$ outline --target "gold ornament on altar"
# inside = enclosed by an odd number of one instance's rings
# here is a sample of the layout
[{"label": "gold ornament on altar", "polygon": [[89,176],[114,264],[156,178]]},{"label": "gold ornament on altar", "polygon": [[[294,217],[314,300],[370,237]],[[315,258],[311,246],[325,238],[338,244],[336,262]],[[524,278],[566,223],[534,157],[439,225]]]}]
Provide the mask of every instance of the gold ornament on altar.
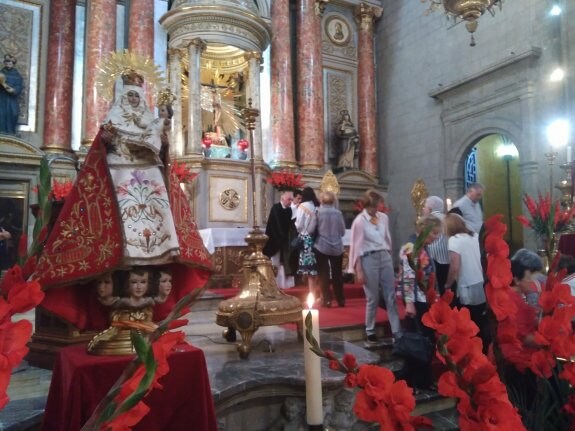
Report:
[{"label": "gold ornament on altar", "polygon": [[119,78],[123,78],[125,85],[141,85],[141,79],[144,78],[146,83],[156,92],[160,89],[166,87],[166,82],[161,70],[150,57],[145,57],[127,50],[112,52],[108,58],[98,68],[98,74],[96,80],[96,86],[102,92],[102,96],[105,100],[109,101],[113,100],[115,83]]},{"label": "gold ornament on altar", "polygon": [[424,205],[426,200],[428,196],[428,192],[425,184],[422,178],[418,178],[415,182],[411,190],[411,197],[413,205],[416,211],[416,216],[419,218],[422,214]]},{"label": "gold ornament on altar", "polygon": [[260,326],[278,325],[290,322],[297,323],[301,332],[301,304],[298,298],[284,293],[277,286],[273,267],[269,258],[263,254],[262,250],[269,237],[257,226],[256,217],[256,172],[254,158],[253,135],[259,111],[251,107],[251,98],[248,105],[242,112],[244,122],[249,132],[250,146],[253,230],[249,232],[245,239],[249,247],[249,251],[244,257],[241,270],[242,277],[241,284],[241,291],[234,297],[221,302],[216,313],[216,323],[227,328],[224,332],[224,337],[229,340],[235,340],[235,330],[240,333],[242,340],[236,345],[241,359],[247,359],[251,351],[251,342],[253,335]]},{"label": "gold ornament on altar", "polygon": [[456,20],[461,20],[466,21],[466,28],[471,35],[471,41],[470,46],[475,46],[475,42],[473,34],[479,25],[477,21],[485,12],[489,12],[493,17],[495,14],[494,7],[498,6],[501,11],[503,0],[421,0],[422,4],[429,1],[430,5],[426,13],[427,14],[443,7],[446,14],[453,17]]},{"label": "gold ornament on altar", "polygon": [[332,171],[333,170],[328,170],[324,175],[320,184],[319,188],[320,192],[333,192],[337,197],[340,192],[340,187],[337,178]]},{"label": "gold ornament on altar", "polygon": [[156,106],[163,106],[172,105],[176,99],[175,95],[173,94],[169,88],[162,88],[158,93],[156,97]]}]

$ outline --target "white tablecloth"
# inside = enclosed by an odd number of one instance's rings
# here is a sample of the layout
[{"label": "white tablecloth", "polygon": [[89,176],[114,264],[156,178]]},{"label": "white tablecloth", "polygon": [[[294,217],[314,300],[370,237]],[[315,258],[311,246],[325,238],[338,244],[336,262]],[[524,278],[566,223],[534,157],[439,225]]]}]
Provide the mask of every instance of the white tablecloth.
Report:
[{"label": "white tablecloth", "polygon": [[[236,227],[238,228],[213,228],[201,229],[199,232],[203,241],[203,242],[209,253],[213,254],[216,247],[239,246],[247,246],[245,238],[252,228]],[[350,230],[348,229],[343,239],[344,245],[348,247],[350,238]]]}]

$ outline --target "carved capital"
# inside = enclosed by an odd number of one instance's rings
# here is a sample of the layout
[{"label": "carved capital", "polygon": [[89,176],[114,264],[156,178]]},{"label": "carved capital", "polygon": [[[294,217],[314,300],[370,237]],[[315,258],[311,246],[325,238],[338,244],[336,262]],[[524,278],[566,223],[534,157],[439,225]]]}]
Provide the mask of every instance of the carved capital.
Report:
[{"label": "carved capital", "polygon": [[249,61],[253,59],[258,60],[258,61],[261,65],[262,61],[263,61],[261,52],[255,51],[252,51],[244,53],[244,59],[249,62]]},{"label": "carved capital", "polygon": [[314,3],[314,9],[316,16],[321,17],[325,11],[325,9],[329,0],[315,0]]},{"label": "carved capital", "polygon": [[188,43],[188,48],[196,47],[195,48],[198,53],[202,52],[206,49],[207,45],[205,41],[200,38],[193,38],[195,39],[191,39]]},{"label": "carved capital", "polygon": [[373,31],[373,25],[376,20],[382,16],[383,9],[378,7],[370,6],[364,3],[362,3],[355,7],[355,19],[358,24],[361,31]]},{"label": "carved capital", "polygon": [[185,49],[183,48],[169,48],[168,50],[169,60],[170,62],[175,61],[181,61],[187,54]]}]

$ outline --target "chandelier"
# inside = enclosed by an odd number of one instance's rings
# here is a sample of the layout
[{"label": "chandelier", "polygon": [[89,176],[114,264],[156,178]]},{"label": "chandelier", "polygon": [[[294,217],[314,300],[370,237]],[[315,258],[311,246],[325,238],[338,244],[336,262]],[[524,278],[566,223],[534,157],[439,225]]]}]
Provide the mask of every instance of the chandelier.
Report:
[{"label": "chandelier", "polygon": [[446,14],[452,17],[456,20],[460,19],[466,21],[466,28],[471,34],[471,41],[470,46],[475,46],[475,41],[473,33],[475,32],[478,26],[477,20],[487,11],[493,16],[495,15],[494,6],[498,6],[501,11],[503,0],[421,0],[422,3],[430,2],[430,5],[426,13],[427,14],[436,10],[443,6]]}]

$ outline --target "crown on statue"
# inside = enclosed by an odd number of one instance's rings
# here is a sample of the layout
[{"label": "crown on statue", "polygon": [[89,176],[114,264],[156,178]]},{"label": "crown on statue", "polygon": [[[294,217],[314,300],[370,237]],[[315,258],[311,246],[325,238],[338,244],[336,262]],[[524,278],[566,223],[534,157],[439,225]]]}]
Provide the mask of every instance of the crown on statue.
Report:
[{"label": "crown on statue", "polygon": [[160,90],[156,97],[156,106],[161,106],[172,105],[176,98],[172,93],[169,88],[162,88],[164,89]]},{"label": "crown on statue", "polygon": [[133,69],[130,68],[123,71],[121,75],[122,79],[124,85],[132,85],[142,87],[144,82],[144,79],[142,75],[137,72]]}]

